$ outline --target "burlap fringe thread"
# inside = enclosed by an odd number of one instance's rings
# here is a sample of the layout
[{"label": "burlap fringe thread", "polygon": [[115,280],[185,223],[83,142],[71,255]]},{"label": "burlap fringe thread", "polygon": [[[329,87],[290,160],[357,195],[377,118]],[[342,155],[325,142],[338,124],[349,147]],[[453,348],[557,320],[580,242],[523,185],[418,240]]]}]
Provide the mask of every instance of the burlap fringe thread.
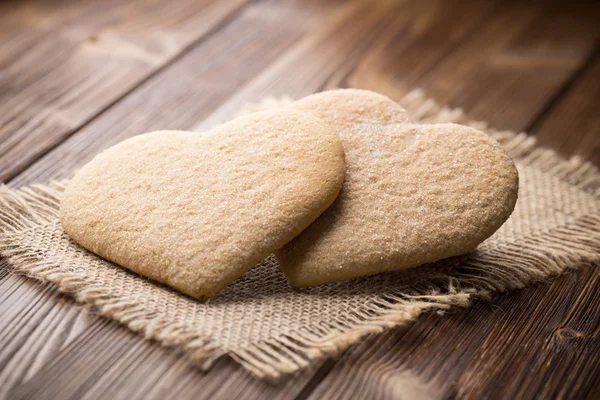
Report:
[{"label": "burlap fringe thread", "polygon": [[[588,215],[567,226],[548,232],[542,244],[532,238],[527,245],[536,250],[535,255],[508,266],[505,259],[489,260],[484,263],[471,262],[460,266],[460,272],[450,279],[446,276],[433,276],[425,283],[416,285],[411,293],[398,293],[375,302],[365,310],[329,323],[327,327],[314,326],[247,346],[237,351],[227,353],[257,377],[275,379],[308,366],[312,361],[336,355],[366,335],[404,324],[417,318],[422,312],[433,309],[446,310],[453,306],[466,307],[472,298],[487,297],[492,291],[504,291],[520,288],[534,281],[558,274],[567,268],[589,265],[600,260],[600,215]],[[36,279],[52,282],[60,290],[73,296],[99,314],[114,319],[164,345],[177,347],[204,369],[209,368],[215,360],[226,353],[209,339],[183,325],[160,319],[153,315],[147,315],[142,306],[107,297],[104,286],[90,286],[77,274],[60,272],[57,266],[23,253],[18,246],[7,244],[7,237],[29,228],[56,221],[61,194],[66,182],[53,182],[48,185],[35,185],[15,190],[4,186],[0,187],[0,234],[4,239],[0,246],[0,252],[18,271]],[[422,91],[413,91],[399,102],[416,120],[424,122],[453,122],[471,125],[484,130],[501,143],[510,155],[521,165],[530,166],[553,175],[595,196],[600,196],[600,171],[595,166],[576,157],[566,160],[557,155],[554,151],[537,147],[535,138],[522,133],[489,130],[484,123],[469,121],[460,109],[441,108],[434,101],[426,99]],[[266,107],[279,103],[268,99]],[[487,274],[477,274],[484,269]]]}]

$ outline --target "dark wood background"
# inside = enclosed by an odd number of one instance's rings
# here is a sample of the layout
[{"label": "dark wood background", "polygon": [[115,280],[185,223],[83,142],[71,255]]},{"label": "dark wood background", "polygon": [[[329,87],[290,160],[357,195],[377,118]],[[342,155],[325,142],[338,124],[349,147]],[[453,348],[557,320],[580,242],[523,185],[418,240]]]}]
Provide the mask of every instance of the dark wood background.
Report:
[{"label": "dark wood background", "polygon": [[[368,88],[396,98],[416,87],[443,104],[463,107],[473,118],[487,120],[494,127],[528,132],[566,156],[578,154],[600,166],[600,7],[597,2],[418,0],[295,1],[119,0],[0,1],[0,179],[12,187],[67,176],[101,150],[129,136],[158,129],[203,129],[227,118],[246,101],[255,101],[269,95],[298,97],[335,86]],[[329,360],[277,385],[257,381],[228,359],[222,359],[208,375],[200,372],[166,349],[145,341],[116,323],[92,315],[48,285],[12,273],[4,261],[0,261],[0,398],[109,399],[151,398],[337,399],[356,398],[600,398],[600,268],[590,268],[567,273],[558,278],[442,315],[428,314],[412,324],[363,341],[337,360]]]}]

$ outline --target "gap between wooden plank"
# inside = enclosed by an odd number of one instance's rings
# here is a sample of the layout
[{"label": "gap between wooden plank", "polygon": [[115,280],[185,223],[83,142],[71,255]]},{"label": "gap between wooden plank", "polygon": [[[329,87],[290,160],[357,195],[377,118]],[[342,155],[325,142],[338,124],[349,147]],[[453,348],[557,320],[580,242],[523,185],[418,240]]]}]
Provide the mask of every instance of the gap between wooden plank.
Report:
[{"label": "gap between wooden plank", "polygon": [[538,138],[538,143],[542,146],[555,148],[566,157],[576,156],[600,167],[600,116],[598,112],[598,106],[600,99],[600,57],[596,57],[592,64],[556,104],[551,112],[534,127],[532,133]]},{"label": "gap between wooden plank", "polygon": [[[178,50],[171,56],[167,55],[167,59],[162,64],[158,65],[155,69],[151,69],[129,88],[126,92],[118,94],[117,96],[110,100],[99,109],[87,116],[74,127],[69,129],[65,128],[66,132],[59,136],[59,140],[55,141],[44,148],[28,157],[25,162],[19,161],[11,168],[6,172],[0,172],[0,179],[4,181],[8,181],[12,179],[57,146],[63,141],[77,132],[125,97],[129,93],[142,85],[158,73],[164,70],[177,61],[232,21],[247,7],[255,2],[245,1],[238,6],[227,11],[224,17],[215,25],[199,34],[197,38],[190,41],[191,42]],[[5,149],[6,155],[11,157],[11,149],[18,145],[18,141],[11,146]],[[43,119],[39,119],[38,124],[46,123]],[[101,74],[98,78],[104,78]]]},{"label": "gap between wooden plank", "polygon": [[[289,95],[293,99],[323,90],[347,86],[375,90],[391,86],[384,84],[378,87],[360,82],[349,82],[348,76],[353,74],[374,49],[385,48],[392,41],[396,44],[396,37],[400,36],[402,40],[397,46],[402,52],[413,50],[433,37],[440,36],[439,32],[446,33],[450,38],[442,42],[428,52],[428,56],[410,60],[410,68],[403,66],[418,77],[426,74],[453,51],[444,51],[445,47],[449,45],[454,50],[469,39],[468,35],[480,27],[479,20],[485,20],[492,12],[495,1],[479,2],[476,8],[462,14],[458,13],[450,15],[457,19],[453,23],[462,22],[459,26],[444,24],[439,15],[433,18],[430,14],[447,4],[447,12],[437,10],[438,14],[447,15],[458,3],[441,3],[437,2],[404,2],[393,23],[384,28],[376,40],[368,40],[373,46],[366,49],[362,44],[364,37],[356,43],[358,54],[349,51],[349,60],[333,69],[327,64],[326,73],[321,71],[312,73],[324,75],[315,82],[305,78],[296,82],[287,82],[286,77],[290,74],[294,75],[307,69],[324,67],[318,64],[314,67],[310,65],[303,65],[304,55],[310,53],[306,48],[323,45],[309,41],[297,49],[293,49],[280,60],[249,83],[206,118],[192,129],[196,131],[206,130],[227,120],[247,102],[258,102],[269,96],[281,97]],[[423,22],[419,22],[419,17],[427,16],[438,23],[437,27],[430,26],[426,29],[422,28]],[[407,91],[389,93],[384,90],[379,90],[393,98],[398,98]],[[441,49],[445,55],[441,57],[431,56]],[[454,39],[450,33],[459,34],[460,38]],[[335,78],[340,71],[344,72],[341,78]],[[413,75],[409,75],[410,80],[414,79]],[[323,46],[323,51],[328,50]]]},{"label": "gap between wooden plank", "polygon": [[[337,384],[338,382],[330,380],[328,376],[318,387],[319,390],[315,392],[314,396],[318,399],[318,396],[332,396],[337,395],[336,389],[341,390],[342,383]],[[562,80],[561,74],[557,72],[555,80],[555,83],[548,81],[547,85],[549,89],[552,89],[554,84],[558,84],[557,87],[561,86],[563,82],[568,81],[572,78],[572,73],[567,75]],[[351,376],[355,374],[365,374],[365,369],[361,368],[353,372],[346,370],[345,371],[346,376]],[[355,356],[355,360],[356,364],[368,364],[364,357]],[[585,63],[586,56],[583,56],[583,60],[575,65],[577,67]],[[381,345],[381,341],[377,341],[370,344],[376,347]],[[548,96],[552,96],[555,92],[555,90],[548,90]],[[430,71],[432,76],[437,71]],[[522,85],[526,85],[526,80],[524,80]],[[575,71],[579,68],[574,68],[573,71]],[[525,74],[522,78],[526,78]],[[419,325],[423,325],[422,321]],[[374,393],[370,394],[374,396]],[[339,366],[336,366],[337,369]],[[355,396],[356,392],[354,392]]]},{"label": "gap between wooden plank", "polygon": [[[268,45],[272,50],[266,49],[261,53],[263,55],[261,59],[264,62],[268,62],[270,57],[276,55],[276,52],[280,51],[283,45],[285,45],[289,40],[293,40],[298,33],[293,24],[290,25],[291,20],[288,17],[286,23],[286,28],[279,29],[276,31],[280,31],[283,29],[284,36],[288,36],[283,41],[281,35],[272,39],[277,41],[280,45],[275,45],[275,44],[260,38],[255,37],[254,38],[260,46],[258,47],[255,45],[252,47],[256,50],[254,51],[259,50],[261,45],[263,47]],[[251,26],[251,22],[257,17],[253,17],[251,18],[246,18],[243,25],[243,30],[249,30],[247,29],[257,30]],[[266,22],[273,21],[275,24],[275,19],[269,17],[264,20],[259,18],[257,22],[262,25]],[[217,48],[214,44],[210,46],[209,45],[207,57],[210,56],[211,52],[217,50]],[[230,43],[231,35],[231,31],[227,36],[223,37],[226,43]],[[298,15],[295,23],[296,25],[301,24],[302,16]],[[196,57],[191,59],[191,65],[188,61],[189,66],[193,68],[195,60],[197,61],[198,57]],[[234,87],[230,85],[235,85],[235,79],[233,83],[225,87],[225,90],[229,90]],[[248,36],[253,37],[252,35],[244,35],[244,39],[240,43],[246,44],[247,40],[245,38]],[[209,73],[214,73],[214,68],[208,70]],[[252,73],[253,69],[249,69],[248,74]],[[245,53],[243,46],[240,51]],[[242,57],[241,61],[248,61]],[[253,56],[251,51],[248,57]],[[202,102],[197,106],[200,107]],[[125,330],[122,326],[120,329]],[[193,119],[193,115],[189,117]],[[145,342],[141,340],[139,341],[145,343]],[[257,15],[255,12],[253,15]],[[152,346],[149,343],[148,346]],[[289,11],[293,12],[294,10]],[[260,63],[257,64],[260,66]],[[279,32],[280,34],[283,32]]]},{"label": "gap between wooden plank", "polygon": [[526,126],[525,131],[528,132],[533,132],[540,124],[555,108],[560,101],[592,67],[594,62],[600,54],[600,42],[597,42],[584,61],[574,72],[568,80],[560,87],[557,90],[548,100],[545,104]]},{"label": "gap between wooden plank", "polygon": [[239,372],[239,369],[238,370]]}]

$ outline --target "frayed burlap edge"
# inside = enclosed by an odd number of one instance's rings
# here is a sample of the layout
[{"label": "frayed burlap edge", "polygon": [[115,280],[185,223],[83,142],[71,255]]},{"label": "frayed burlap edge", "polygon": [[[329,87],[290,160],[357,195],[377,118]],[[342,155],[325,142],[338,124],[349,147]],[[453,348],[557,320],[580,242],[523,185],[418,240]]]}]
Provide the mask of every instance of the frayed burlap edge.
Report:
[{"label": "frayed burlap edge", "polygon": [[[491,268],[472,261],[460,267],[464,273],[455,274],[452,279],[442,276],[435,277],[412,293],[401,293],[373,303],[346,319],[330,322],[325,330],[322,326],[311,326],[227,353],[257,377],[275,379],[305,367],[315,360],[337,355],[362,337],[412,321],[425,311],[434,309],[445,310],[453,306],[466,307],[473,298],[487,297],[491,292],[515,289],[559,273],[569,268],[583,267],[600,260],[600,215],[588,215],[544,235],[544,240],[532,239],[527,245],[538,251],[525,262],[507,266],[505,260],[497,260],[501,267],[496,278],[468,272]],[[66,182],[53,182],[47,185],[35,185],[19,189],[0,188],[0,252],[16,270],[34,278],[51,282],[59,289],[92,308],[94,312],[121,322],[131,329],[166,346],[176,347],[202,368],[206,369],[226,353],[200,332],[146,313],[142,305],[109,297],[103,285],[91,286],[75,273],[61,272],[56,266],[26,254],[10,241],[10,236],[29,228],[56,221],[60,197]],[[490,130],[484,123],[468,120],[460,109],[441,108],[433,101],[426,98],[421,91],[413,91],[400,101],[417,122],[453,122],[471,125],[484,130],[501,143],[510,155],[522,166],[529,166],[550,174],[595,196],[600,196],[600,171],[595,166],[576,157],[566,160],[551,150],[538,147],[535,138],[522,133]],[[268,100],[264,106],[278,105],[278,101]]]}]

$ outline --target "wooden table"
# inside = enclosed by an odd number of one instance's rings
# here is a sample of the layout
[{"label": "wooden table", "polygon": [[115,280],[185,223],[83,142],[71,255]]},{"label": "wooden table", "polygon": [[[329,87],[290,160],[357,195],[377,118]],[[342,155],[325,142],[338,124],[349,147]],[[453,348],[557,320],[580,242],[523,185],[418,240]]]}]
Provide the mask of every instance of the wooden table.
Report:
[{"label": "wooden table", "polygon": [[[0,2],[0,178],[11,187],[66,176],[100,150],[131,135],[159,129],[203,129],[228,117],[246,101],[256,101],[268,95],[298,97],[332,87],[370,88],[396,98],[414,88],[422,88],[441,103],[464,108],[473,118],[487,120],[493,127],[527,131],[566,156],[578,154],[600,165],[600,59],[598,55],[600,8],[597,3],[439,0],[435,1],[320,1],[92,0],[16,1]],[[0,398],[108,399],[123,398],[244,398],[361,398],[600,398],[600,268],[588,268],[509,294],[500,294],[469,309],[424,316],[414,323],[363,341],[338,360],[328,360],[277,386],[255,380],[230,360],[222,359],[208,375],[200,372],[169,351],[144,340],[115,323],[93,315],[49,286],[15,274],[0,260]]]}]

